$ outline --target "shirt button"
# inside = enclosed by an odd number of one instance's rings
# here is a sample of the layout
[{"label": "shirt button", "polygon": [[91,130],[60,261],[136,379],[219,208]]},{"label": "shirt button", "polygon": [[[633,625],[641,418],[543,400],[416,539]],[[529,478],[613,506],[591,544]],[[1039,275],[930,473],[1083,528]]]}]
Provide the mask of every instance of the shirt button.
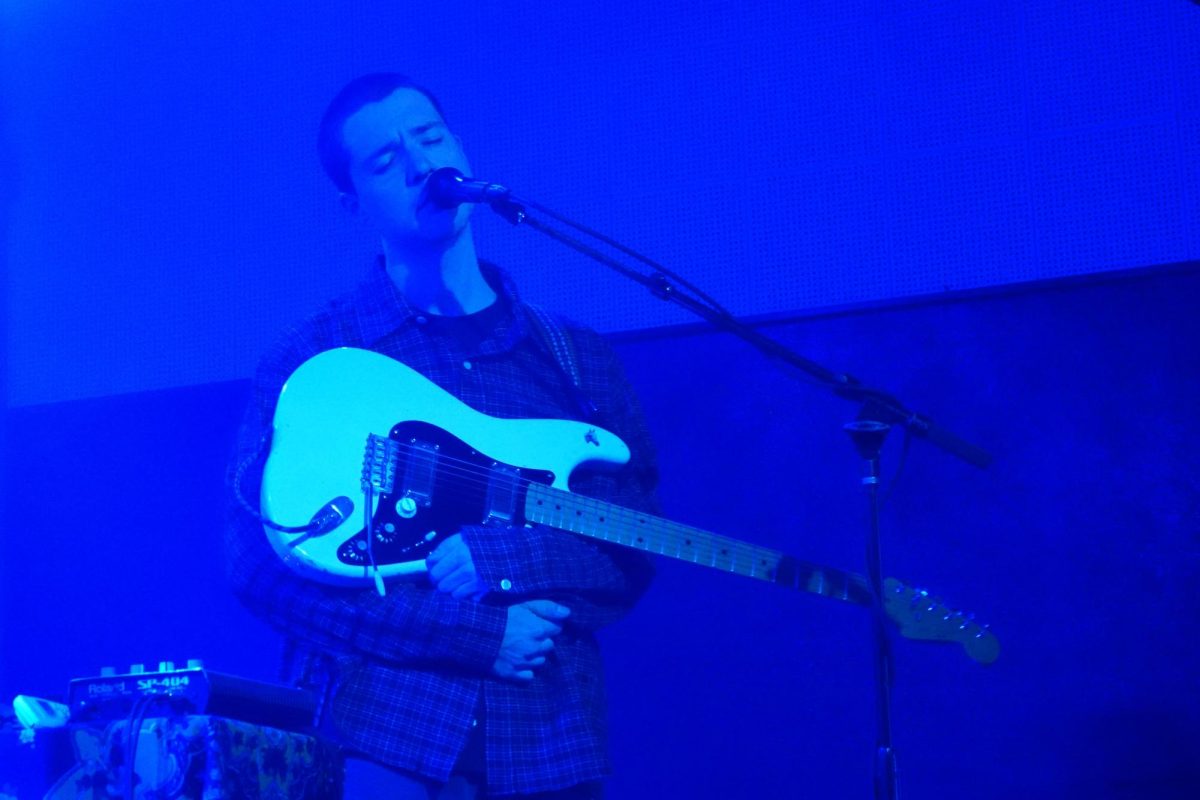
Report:
[{"label": "shirt button", "polygon": [[512,588],[512,581],[506,578],[500,581],[500,588],[504,591],[510,591]]},{"label": "shirt button", "polygon": [[424,325],[428,323],[428,318],[424,316],[417,316],[415,319],[416,323],[420,325]]},{"label": "shirt button", "polygon": [[478,726],[478,719],[473,718],[471,721],[471,727],[474,728]]},{"label": "shirt button", "polygon": [[468,360],[463,362],[463,368],[467,370],[469,370],[473,368],[472,362]]}]

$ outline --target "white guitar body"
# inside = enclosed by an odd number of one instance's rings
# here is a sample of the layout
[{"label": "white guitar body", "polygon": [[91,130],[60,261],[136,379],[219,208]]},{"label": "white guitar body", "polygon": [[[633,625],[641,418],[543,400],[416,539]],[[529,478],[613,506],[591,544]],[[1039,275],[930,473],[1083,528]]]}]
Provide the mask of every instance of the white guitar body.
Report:
[{"label": "white guitar body", "polygon": [[627,446],[613,433],[582,422],[552,419],[500,419],[476,411],[407,366],[383,355],[362,349],[344,348],[323,352],[305,362],[286,381],[275,413],[272,446],[262,474],[261,511],[268,519],[285,526],[306,526],[323,506],[337,498],[349,498],[355,509],[344,521],[319,533],[284,533],[269,526],[264,528],[271,544],[288,565],[305,576],[336,584],[362,584],[373,580],[365,533],[364,463],[372,433],[377,437],[373,448],[383,462],[372,475],[394,478],[391,490],[375,488],[371,502],[374,560],[383,579],[424,570],[424,559],[438,541],[464,525],[491,522],[525,524],[521,508],[524,487],[532,480],[566,491],[570,473],[583,464],[622,465],[631,457]]}]

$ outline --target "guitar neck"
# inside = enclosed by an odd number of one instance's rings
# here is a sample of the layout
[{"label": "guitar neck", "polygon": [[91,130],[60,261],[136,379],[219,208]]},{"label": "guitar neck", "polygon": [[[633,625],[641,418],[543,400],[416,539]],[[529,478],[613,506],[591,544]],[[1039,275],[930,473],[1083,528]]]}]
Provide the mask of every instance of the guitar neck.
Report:
[{"label": "guitar neck", "polygon": [[527,485],[524,512],[527,521],[615,544],[656,554],[830,598],[866,606],[872,602],[868,583],[864,577],[810,563],[768,548],[750,544],[658,517],[536,483]]}]

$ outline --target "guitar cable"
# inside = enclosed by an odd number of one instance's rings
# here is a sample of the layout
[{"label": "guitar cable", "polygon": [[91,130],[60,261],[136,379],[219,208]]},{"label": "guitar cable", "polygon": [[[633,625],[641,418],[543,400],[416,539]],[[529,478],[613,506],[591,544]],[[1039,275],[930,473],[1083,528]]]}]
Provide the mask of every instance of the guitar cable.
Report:
[{"label": "guitar cable", "polygon": [[156,703],[170,699],[168,692],[155,691],[137,698],[132,705],[126,721],[127,726],[125,742],[125,764],[123,797],[127,800],[136,800],[136,786],[137,782],[136,765],[137,751],[139,747],[142,727],[149,716],[152,708]]},{"label": "guitar cable", "polygon": [[353,510],[353,502],[347,497],[339,497],[327,503],[318,510],[309,523],[297,526],[287,526],[276,522],[252,507],[246,499],[242,490],[242,483],[247,469],[260,459],[270,440],[270,432],[265,432],[261,437],[256,451],[239,463],[234,475],[233,484],[234,494],[242,509],[263,524],[275,530],[286,533],[298,533],[321,534],[338,526]]}]

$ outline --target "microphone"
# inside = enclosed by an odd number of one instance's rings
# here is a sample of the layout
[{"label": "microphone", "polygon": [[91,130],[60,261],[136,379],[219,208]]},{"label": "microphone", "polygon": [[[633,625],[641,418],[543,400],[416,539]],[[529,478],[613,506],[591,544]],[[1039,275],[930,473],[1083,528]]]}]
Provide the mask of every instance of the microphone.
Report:
[{"label": "microphone", "polygon": [[434,170],[428,177],[425,189],[428,197],[435,204],[444,208],[453,208],[463,203],[486,203],[509,196],[510,192],[505,186],[465,177],[459,170],[452,167],[444,167]]}]

